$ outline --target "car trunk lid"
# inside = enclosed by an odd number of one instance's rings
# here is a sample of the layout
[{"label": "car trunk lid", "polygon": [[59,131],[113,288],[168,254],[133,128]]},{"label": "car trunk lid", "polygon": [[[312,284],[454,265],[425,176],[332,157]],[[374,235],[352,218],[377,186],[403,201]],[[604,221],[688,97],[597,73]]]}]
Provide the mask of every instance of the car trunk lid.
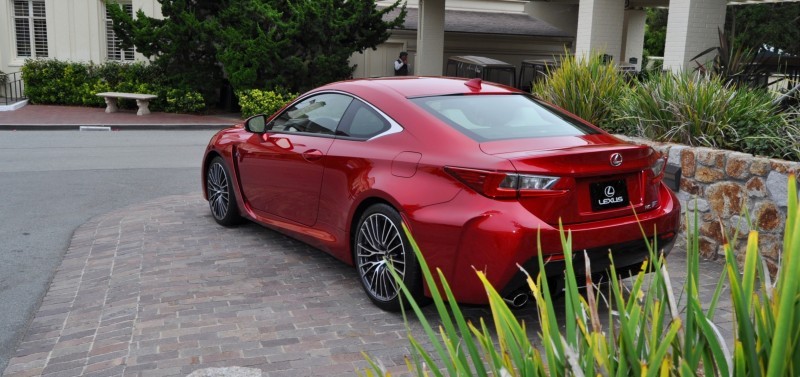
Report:
[{"label": "car trunk lid", "polygon": [[532,192],[519,196],[519,202],[540,219],[554,225],[560,221],[564,224],[595,221],[632,215],[632,209],[639,213],[657,208],[659,177],[655,177],[651,169],[660,156],[650,147],[623,143],[607,135],[591,135],[580,137],[556,137],[537,141],[537,145],[546,145],[546,149],[532,149],[529,140],[527,151],[519,140],[482,143],[480,148],[486,153],[509,160],[520,174],[542,175],[560,177],[559,182],[548,191]]}]

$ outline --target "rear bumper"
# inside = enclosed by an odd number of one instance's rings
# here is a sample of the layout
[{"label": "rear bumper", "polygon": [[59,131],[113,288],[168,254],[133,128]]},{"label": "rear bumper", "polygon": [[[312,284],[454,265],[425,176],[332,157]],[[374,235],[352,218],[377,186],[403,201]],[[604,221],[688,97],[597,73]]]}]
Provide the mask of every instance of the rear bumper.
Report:
[{"label": "rear bumper", "polygon": [[[442,271],[459,303],[483,304],[487,302],[485,290],[474,270],[482,270],[494,288],[503,293],[508,293],[524,285],[525,274],[519,269],[521,265],[532,277],[538,274],[538,252],[547,260],[564,260],[561,233],[557,228],[542,222],[516,202],[500,202],[484,198],[466,191],[456,196],[453,201],[407,213],[411,229],[429,265]],[[656,239],[659,251],[670,251],[679,229],[680,211],[679,202],[671,191],[662,185],[660,192],[660,207],[645,213],[592,222],[564,226],[565,233],[571,234],[572,248],[577,273],[583,273],[583,250],[589,256],[593,272],[604,271],[610,266],[609,249],[617,269],[636,268],[650,256],[643,238]],[[545,272],[548,276],[563,274],[564,264],[549,262]]]},{"label": "rear bumper", "polygon": [[[650,259],[651,253],[647,243],[643,240],[638,240],[615,245],[588,249],[583,252],[573,252],[573,266],[575,274],[579,282],[583,282],[583,278],[586,274],[586,258],[589,258],[590,274],[595,275],[605,275],[612,272],[625,276],[631,273],[636,274],[640,269],[643,262]],[[538,257],[534,257],[521,265],[522,270],[515,274],[500,292],[503,297],[519,289],[527,288],[526,280],[528,275],[535,279],[540,274]],[[651,247],[656,247],[652,255],[657,257],[662,254],[665,256],[669,254],[677,238],[676,234],[665,234],[657,238],[657,242],[653,245],[653,239],[649,240]],[[553,261],[545,261],[543,277],[551,278],[565,276],[566,263],[563,259]],[[614,271],[611,269],[613,261]],[[597,282],[594,276],[592,281]]]}]

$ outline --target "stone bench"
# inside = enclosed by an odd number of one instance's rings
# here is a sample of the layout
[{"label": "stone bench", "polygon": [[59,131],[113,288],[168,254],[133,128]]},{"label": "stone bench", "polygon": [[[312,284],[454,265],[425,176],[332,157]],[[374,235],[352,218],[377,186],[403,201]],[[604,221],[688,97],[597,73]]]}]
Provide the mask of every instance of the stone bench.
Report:
[{"label": "stone bench", "polygon": [[132,93],[116,92],[104,92],[98,93],[96,95],[104,98],[107,106],[105,110],[106,113],[118,112],[117,101],[119,98],[132,99],[136,100],[138,108],[137,114],[138,116],[150,114],[149,107],[149,101],[158,97],[157,95]]}]

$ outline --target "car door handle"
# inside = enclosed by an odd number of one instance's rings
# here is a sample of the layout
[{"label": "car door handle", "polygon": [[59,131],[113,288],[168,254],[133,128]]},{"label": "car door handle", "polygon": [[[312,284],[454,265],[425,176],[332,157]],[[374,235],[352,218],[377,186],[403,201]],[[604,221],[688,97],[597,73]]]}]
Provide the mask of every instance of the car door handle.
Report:
[{"label": "car door handle", "polygon": [[311,162],[320,160],[323,156],[323,154],[320,150],[316,149],[312,149],[302,153],[303,158],[308,161]]}]

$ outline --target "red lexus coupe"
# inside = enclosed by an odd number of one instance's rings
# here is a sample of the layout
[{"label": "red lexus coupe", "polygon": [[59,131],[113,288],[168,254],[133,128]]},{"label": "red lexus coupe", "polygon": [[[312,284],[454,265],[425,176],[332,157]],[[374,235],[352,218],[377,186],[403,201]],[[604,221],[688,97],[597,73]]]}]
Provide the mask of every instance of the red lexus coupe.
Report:
[{"label": "red lexus coupe", "polygon": [[675,195],[661,182],[666,160],[650,147],[629,144],[566,112],[515,89],[474,79],[401,77],[346,81],[330,84],[307,92],[273,115],[257,115],[237,126],[218,132],[210,141],[202,164],[204,191],[215,221],[228,227],[246,218],[308,243],[355,267],[368,298],[384,310],[399,310],[401,298],[387,267],[392,264],[415,295],[421,298],[429,293],[421,278],[419,265],[400,224],[406,223],[430,266],[441,269],[460,303],[487,303],[487,297],[474,269],[483,270],[496,288],[519,304],[524,291],[524,277],[517,265],[524,266],[534,277],[537,272],[537,231],[540,235],[547,276],[563,274],[563,255],[558,228],[560,223],[571,232],[577,261],[587,252],[594,272],[607,270],[611,253],[617,269],[636,268],[649,256],[641,229],[667,253],[678,231],[680,208]]}]

